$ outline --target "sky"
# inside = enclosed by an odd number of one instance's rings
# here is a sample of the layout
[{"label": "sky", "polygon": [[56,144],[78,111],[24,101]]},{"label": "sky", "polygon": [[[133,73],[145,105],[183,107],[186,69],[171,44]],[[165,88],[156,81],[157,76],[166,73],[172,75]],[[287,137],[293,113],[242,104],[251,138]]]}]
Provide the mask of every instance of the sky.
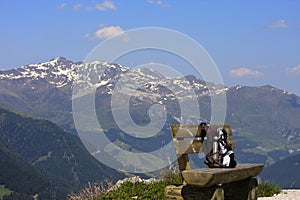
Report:
[{"label": "sky", "polygon": [[[271,85],[278,88],[300,96],[300,0],[263,0],[241,1],[226,0],[222,1],[210,0],[133,0],[129,1],[121,0],[45,0],[41,1],[35,0],[0,0],[0,70],[16,68],[23,65],[44,62],[60,56],[73,61],[83,61],[92,49],[113,35],[137,28],[150,27],[158,27],[177,31],[189,37],[201,45],[207,52],[216,64],[226,86],[244,85],[251,86]],[[180,67],[185,70],[184,61]],[[186,73],[194,73],[187,68]],[[131,65],[125,62],[120,64]]]}]

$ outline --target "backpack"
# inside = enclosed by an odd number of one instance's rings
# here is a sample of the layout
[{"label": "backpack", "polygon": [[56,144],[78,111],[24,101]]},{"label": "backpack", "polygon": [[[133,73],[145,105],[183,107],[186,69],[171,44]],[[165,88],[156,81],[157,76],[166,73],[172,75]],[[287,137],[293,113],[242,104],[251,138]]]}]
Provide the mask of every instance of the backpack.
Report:
[{"label": "backpack", "polygon": [[225,129],[221,128],[217,128],[218,136],[215,146],[215,154],[213,150],[213,149],[206,155],[206,159],[204,162],[208,167],[213,168],[234,168],[237,164],[236,159],[235,161],[235,156],[230,143],[228,142],[227,137],[228,135]]},{"label": "backpack", "polygon": [[209,126],[207,123],[203,122],[202,121],[199,125],[198,130],[200,130],[200,136],[202,141],[204,141],[205,138],[207,134],[206,127],[210,127]]}]

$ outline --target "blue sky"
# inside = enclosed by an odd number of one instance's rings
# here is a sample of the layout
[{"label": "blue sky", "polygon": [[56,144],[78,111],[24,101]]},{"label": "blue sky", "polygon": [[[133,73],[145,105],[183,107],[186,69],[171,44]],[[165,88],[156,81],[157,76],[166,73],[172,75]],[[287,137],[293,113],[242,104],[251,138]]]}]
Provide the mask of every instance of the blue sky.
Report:
[{"label": "blue sky", "polygon": [[130,1],[120,0],[79,0],[75,1],[53,0],[36,1],[30,0],[1,0],[0,5],[0,20],[1,24],[0,35],[0,69],[9,69],[32,63],[44,62],[56,57],[62,56],[73,61],[82,61],[95,46],[113,34],[135,28],[150,27],[160,27],[175,30],[187,35],[203,46],[210,55],[218,67],[222,75],[225,85],[229,86],[240,85],[264,85],[269,84],[278,88],[300,95],[300,0],[268,0],[240,1],[226,0],[222,1],[206,0],[173,1],[169,0],[134,0]]}]

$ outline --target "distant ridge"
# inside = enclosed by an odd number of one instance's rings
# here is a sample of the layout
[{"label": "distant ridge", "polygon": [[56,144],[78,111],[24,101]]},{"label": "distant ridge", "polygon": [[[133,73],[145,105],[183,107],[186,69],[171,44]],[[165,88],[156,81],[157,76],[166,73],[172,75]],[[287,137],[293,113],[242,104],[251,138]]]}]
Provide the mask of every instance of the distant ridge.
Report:
[{"label": "distant ridge", "polygon": [[295,188],[300,189],[300,176],[299,172],[300,166],[300,154],[298,154],[289,157],[285,159],[279,161],[267,168],[261,173],[261,177],[264,181],[268,181],[272,183],[274,183],[278,185],[282,188]]}]

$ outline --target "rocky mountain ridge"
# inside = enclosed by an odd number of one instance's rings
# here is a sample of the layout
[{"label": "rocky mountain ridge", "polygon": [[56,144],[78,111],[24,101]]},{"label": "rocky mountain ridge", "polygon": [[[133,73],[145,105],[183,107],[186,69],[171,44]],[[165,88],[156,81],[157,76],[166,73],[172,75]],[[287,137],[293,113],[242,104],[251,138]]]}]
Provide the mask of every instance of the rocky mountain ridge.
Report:
[{"label": "rocky mountain ridge", "polygon": [[[0,80],[20,80],[29,79],[32,81],[44,80],[50,85],[59,88],[72,84],[76,84],[80,81],[86,81],[90,85],[96,88],[103,86],[106,86],[110,91],[107,93],[111,93],[111,89],[112,84],[115,83],[118,78],[127,73],[126,78],[130,78],[134,81],[139,85],[147,84],[144,87],[149,90],[155,90],[155,85],[166,85],[172,84],[173,86],[182,87],[179,89],[185,89],[183,86],[188,83],[193,85],[193,88],[199,91],[207,88],[206,83],[192,76],[189,78],[173,78],[165,77],[158,73],[150,69],[144,68],[140,68],[131,70],[130,68],[117,64],[99,61],[87,62],[73,62],[63,57],[58,57],[50,61],[34,64],[25,65],[18,68],[4,71],[0,71]],[[221,93],[229,89],[225,87],[220,90],[222,86],[215,84],[214,91],[209,91],[216,94]],[[209,93],[206,90],[202,95]]]}]

